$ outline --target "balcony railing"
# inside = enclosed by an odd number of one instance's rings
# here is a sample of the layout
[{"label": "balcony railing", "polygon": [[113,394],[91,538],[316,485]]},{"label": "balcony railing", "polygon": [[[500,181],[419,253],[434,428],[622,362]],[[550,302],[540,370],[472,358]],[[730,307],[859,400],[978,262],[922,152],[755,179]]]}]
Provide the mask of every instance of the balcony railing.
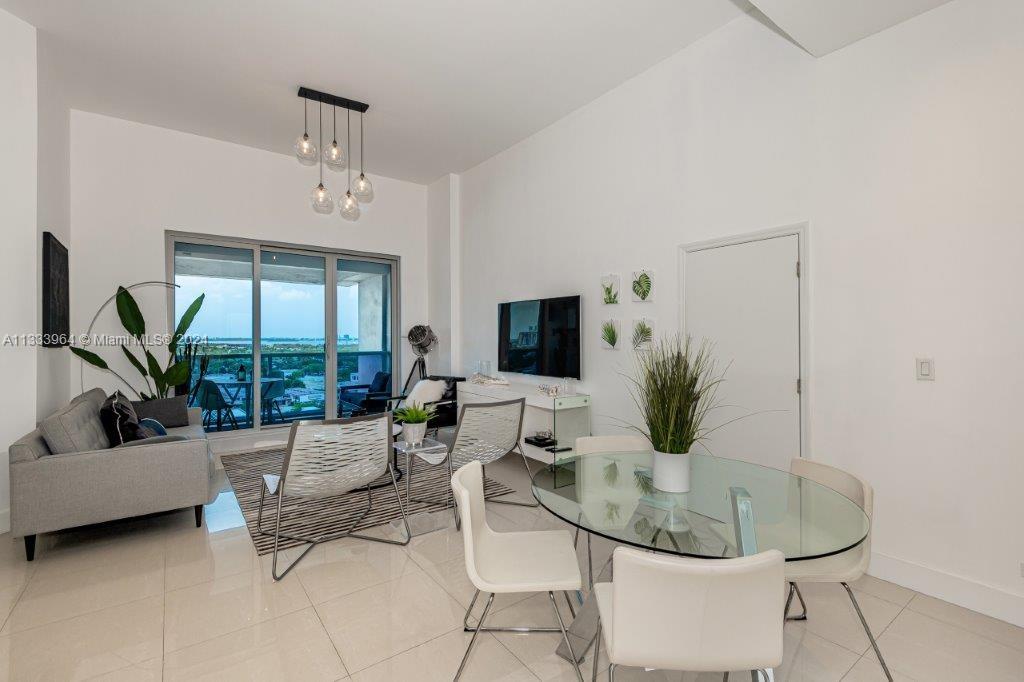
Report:
[{"label": "balcony railing", "polygon": [[[290,351],[265,351],[261,353],[261,395],[260,422],[265,425],[289,423],[298,419],[323,419],[326,413],[326,357],[322,351]],[[254,427],[255,421],[253,405],[253,356],[249,347],[241,347],[238,353],[206,353],[210,360],[206,379],[216,384],[219,396],[202,390],[196,391],[191,405],[203,408],[204,425],[207,431],[234,430]],[[343,390],[349,399],[353,391],[370,383],[376,371],[390,372],[391,353],[384,351],[351,351],[338,349],[338,380],[334,391],[337,416],[347,416],[344,410],[352,405],[340,396]],[[193,375],[193,382],[198,379],[198,363]],[[240,368],[244,370],[245,380],[240,378]],[[368,362],[363,358],[378,358]]]}]

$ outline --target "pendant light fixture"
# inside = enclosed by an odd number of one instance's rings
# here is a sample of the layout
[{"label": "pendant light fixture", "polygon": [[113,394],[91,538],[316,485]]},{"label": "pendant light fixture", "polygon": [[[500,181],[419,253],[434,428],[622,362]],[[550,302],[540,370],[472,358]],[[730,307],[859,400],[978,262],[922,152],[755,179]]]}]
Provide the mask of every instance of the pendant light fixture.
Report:
[{"label": "pendant light fixture", "polygon": [[340,171],[345,169],[346,165],[345,153],[338,143],[336,137],[337,137],[336,128],[336,107],[332,106],[333,124],[333,137],[332,144],[328,147],[323,149],[323,161],[332,171]]},{"label": "pendant light fixture", "polygon": [[363,171],[364,167],[364,142],[365,134],[364,129],[363,114],[360,112],[360,174],[353,186],[353,193],[360,203],[369,204],[374,199],[373,187],[371,183],[366,177]]},{"label": "pendant light fixture", "polygon": [[[320,181],[318,185],[313,188],[311,195],[311,203],[315,212],[323,214],[332,214],[334,207],[333,198],[329,190],[326,189],[323,183],[323,159],[321,158],[319,167]],[[322,102],[319,107],[319,143],[322,147]]]},{"label": "pendant light fixture", "polygon": [[317,157],[317,146],[309,139],[308,132],[308,106],[304,100],[304,131],[302,136],[297,139],[294,145],[294,151],[297,158],[303,165],[311,166],[315,164]]},{"label": "pendant light fixture", "polygon": [[[358,221],[361,212],[358,201],[351,191],[352,186],[351,177],[351,166],[349,166],[348,173],[348,189],[340,204],[340,212],[342,217],[349,221]],[[347,114],[347,140],[346,145],[351,150],[350,111]]]}]

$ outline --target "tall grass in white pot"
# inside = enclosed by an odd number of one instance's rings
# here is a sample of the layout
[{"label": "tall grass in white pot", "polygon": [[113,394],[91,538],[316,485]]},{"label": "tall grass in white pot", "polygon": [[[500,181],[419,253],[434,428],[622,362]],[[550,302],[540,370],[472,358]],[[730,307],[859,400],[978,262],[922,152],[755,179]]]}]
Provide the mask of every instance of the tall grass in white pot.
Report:
[{"label": "tall grass in white pot", "polygon": [[653,481],[655,488],[667,492],[688,492],[690,488],[690,452],[693,445],[706,437],[710,431],[703,425],[709,414],[717,405],[717,389],[725,374],[717,371],[710,344],[705,341],[698,346],[688,337],[672,336],[654,343],[647,349],[637,352],[634,376],[629,377],[631,395],[643,418],[644,426],[632,426],[649,439],[654,450]]}]

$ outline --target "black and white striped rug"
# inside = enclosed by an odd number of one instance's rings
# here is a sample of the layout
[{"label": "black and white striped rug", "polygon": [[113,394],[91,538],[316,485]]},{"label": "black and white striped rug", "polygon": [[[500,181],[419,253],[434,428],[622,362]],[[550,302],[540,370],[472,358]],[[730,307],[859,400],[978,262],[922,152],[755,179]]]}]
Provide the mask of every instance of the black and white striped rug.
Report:
[{"label": "black and white striped rug", "polygon": [[[282,533],[304,537],[318,537],[342,534],[367,508],[367,494],[365,488],[339,496],[311,499],[285,498],[282,511]],[[257,533],[257,519],[263,473],[280,474],[285,451],[281,447],[221,456],[224,468],[240,506],[255,547],[260,555],[271,553],[273,549],[273,536]],[[411,494],[413,498],[444,501],[450,484],[447,465],[430,465],[414,458]],[[389,484],[372,491],[372,510],[354,530],[361,530],[400,519],[399,509],[389,475],[385,474],[379,482]],[[399,480],[399,487],[407,514],[438,510],[439,506],[405,499],[407,481]],[[490,478],[485,478],[485,499],[514,492],[510,488]],[[263,529],[272,530],[276,509],[276,500],[268,497],[264,506]],[[281,538],[279,548],[301,546],[303,542]],[[399,464],[404,467],[404,457]]]}]

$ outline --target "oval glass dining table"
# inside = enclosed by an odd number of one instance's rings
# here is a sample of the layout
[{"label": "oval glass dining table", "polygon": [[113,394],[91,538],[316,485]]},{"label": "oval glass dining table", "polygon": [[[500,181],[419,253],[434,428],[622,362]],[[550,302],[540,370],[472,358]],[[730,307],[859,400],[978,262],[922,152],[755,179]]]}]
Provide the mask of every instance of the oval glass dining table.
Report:
[{"label": "oval glass dining table", "polygon": [[[788,472],[738,460],[706,455],[690,455],[690,483],[688,493],[669,493],[654,488],[652,472],[653,452],[599,453],[564,459],[533,474],[532,493],[542,507],[568,524],[618,544],[683,556],[712,559],[737,557],[771,549],[780,550],[787,561],[809,560],[842,552],[859,545],[866,538],[871,521],[857,504],[833,489]],[[575,651],[587,648],[596,630],[596,608],[588,599],[569,631],[583,642]],[[608,564],[596,580],[610,580]],[[568,659],[563,642],[558,652]],[[590,582],[594,582],[593,566],[589,566]]]}]

